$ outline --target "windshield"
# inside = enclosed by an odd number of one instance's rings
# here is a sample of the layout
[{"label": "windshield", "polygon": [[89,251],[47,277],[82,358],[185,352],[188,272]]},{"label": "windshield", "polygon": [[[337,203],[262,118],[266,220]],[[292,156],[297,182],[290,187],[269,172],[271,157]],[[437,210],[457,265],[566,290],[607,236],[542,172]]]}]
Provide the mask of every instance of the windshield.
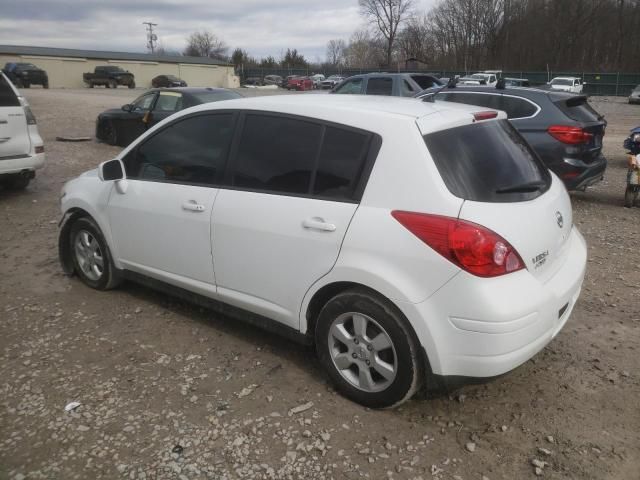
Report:
[{"label": "windshield", "polygon": [[478,74],[474,74],[467,78],[482,80],[485,80],[489,78],[489,75]]},{"label": "windshield", "polygon": [[551,81],[551,85],[570,86],[574,85],[573,84],[573,80],[567,79],[554,79]]},{"label": "windshield", "polygon": [[20,63],[16,64],[16,67],[22,70],[36,70],[39,68],[34,65],[30,63]]},{"label": "windshield", "polygon": [[506,119],[472,124],[444,130],[425,135],[424,140],[431,155],[447,187],[452,194],[462,199],[481,202],[510,202],[532,200],[547,190],[550,183],[550,175],[545,167],[523,138]]},{"label": "windshield", "polygon": [[218,101],[238,98],[242,98],[242,95],[232,91],[219,90],[221,91],[214,91],[194,92],[190,94],[197,99],[201,103],[206,103]]}]

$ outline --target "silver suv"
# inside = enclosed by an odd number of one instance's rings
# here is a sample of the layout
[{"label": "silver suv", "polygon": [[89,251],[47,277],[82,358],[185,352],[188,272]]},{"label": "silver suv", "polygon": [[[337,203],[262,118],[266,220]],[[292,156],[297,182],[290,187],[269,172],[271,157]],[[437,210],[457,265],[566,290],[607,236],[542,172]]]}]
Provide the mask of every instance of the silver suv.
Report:
[{"label": "silver suv", "polygon": [[39,134],[34,116],[29,107],[28,103],[11,83],[4,74],[0,72],[0,184],[17,189],[24,189],[35,176],[35,171],[43,166],[45,158],[43,141]]}]

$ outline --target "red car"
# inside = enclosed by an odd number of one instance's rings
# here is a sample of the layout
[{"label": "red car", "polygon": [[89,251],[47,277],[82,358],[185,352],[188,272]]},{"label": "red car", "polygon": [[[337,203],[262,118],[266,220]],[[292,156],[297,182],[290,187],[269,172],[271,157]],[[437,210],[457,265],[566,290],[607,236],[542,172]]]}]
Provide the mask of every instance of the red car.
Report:
[{"label": "red car", "polygon": [[309,90],[313,90],[313,80],[308,77],[294,77],[289,79],[287,85],[287,89],[289,90],[293,89],[302,91]]}]

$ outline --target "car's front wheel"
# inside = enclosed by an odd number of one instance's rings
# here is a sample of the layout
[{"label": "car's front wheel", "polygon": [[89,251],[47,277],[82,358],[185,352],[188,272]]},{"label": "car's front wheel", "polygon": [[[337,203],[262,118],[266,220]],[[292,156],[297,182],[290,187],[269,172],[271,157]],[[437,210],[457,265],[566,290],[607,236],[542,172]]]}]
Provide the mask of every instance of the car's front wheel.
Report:
[{"label": "car's front wheel", "polygon": [[354,289],[336,295],[323,307],[319,315],[315,335],[316,346],[319,358],[338,390],[348,398],[368,407],[385,408],[397,405],[409,399],[419,388],[422,378],[422,370],[417,342],[405,318],[397,308],[381,297],[364,289]]},{"label": "car's front wheel", "polygon": [[90,217],[82,217],[74,221],[70,229],[68,240],[74,268],[76,273],[86,285],[99,290],[106,290],[116,287],[120,282],[120,277],[113,263],[110,251],[97,224]]}]

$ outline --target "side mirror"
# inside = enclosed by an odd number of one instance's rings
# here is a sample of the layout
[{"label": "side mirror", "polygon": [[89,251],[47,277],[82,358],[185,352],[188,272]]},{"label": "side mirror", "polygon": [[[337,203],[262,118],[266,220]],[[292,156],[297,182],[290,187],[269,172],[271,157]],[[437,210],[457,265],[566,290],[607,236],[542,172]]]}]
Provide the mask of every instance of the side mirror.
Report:
[{"label": "side mirror", "polygon": [[114,160],[107,161],[100,164],[99,169],[99,178],[103,181],[109,181],[120,180],[124,179],[124,170],[121,161],[117,159],[112,159]]},{"label": "side mirror", "polygon": [[129,104],[126,104],[122,106],[121,109],[126,112],[131,112],[133,109],[133,105]]}]

